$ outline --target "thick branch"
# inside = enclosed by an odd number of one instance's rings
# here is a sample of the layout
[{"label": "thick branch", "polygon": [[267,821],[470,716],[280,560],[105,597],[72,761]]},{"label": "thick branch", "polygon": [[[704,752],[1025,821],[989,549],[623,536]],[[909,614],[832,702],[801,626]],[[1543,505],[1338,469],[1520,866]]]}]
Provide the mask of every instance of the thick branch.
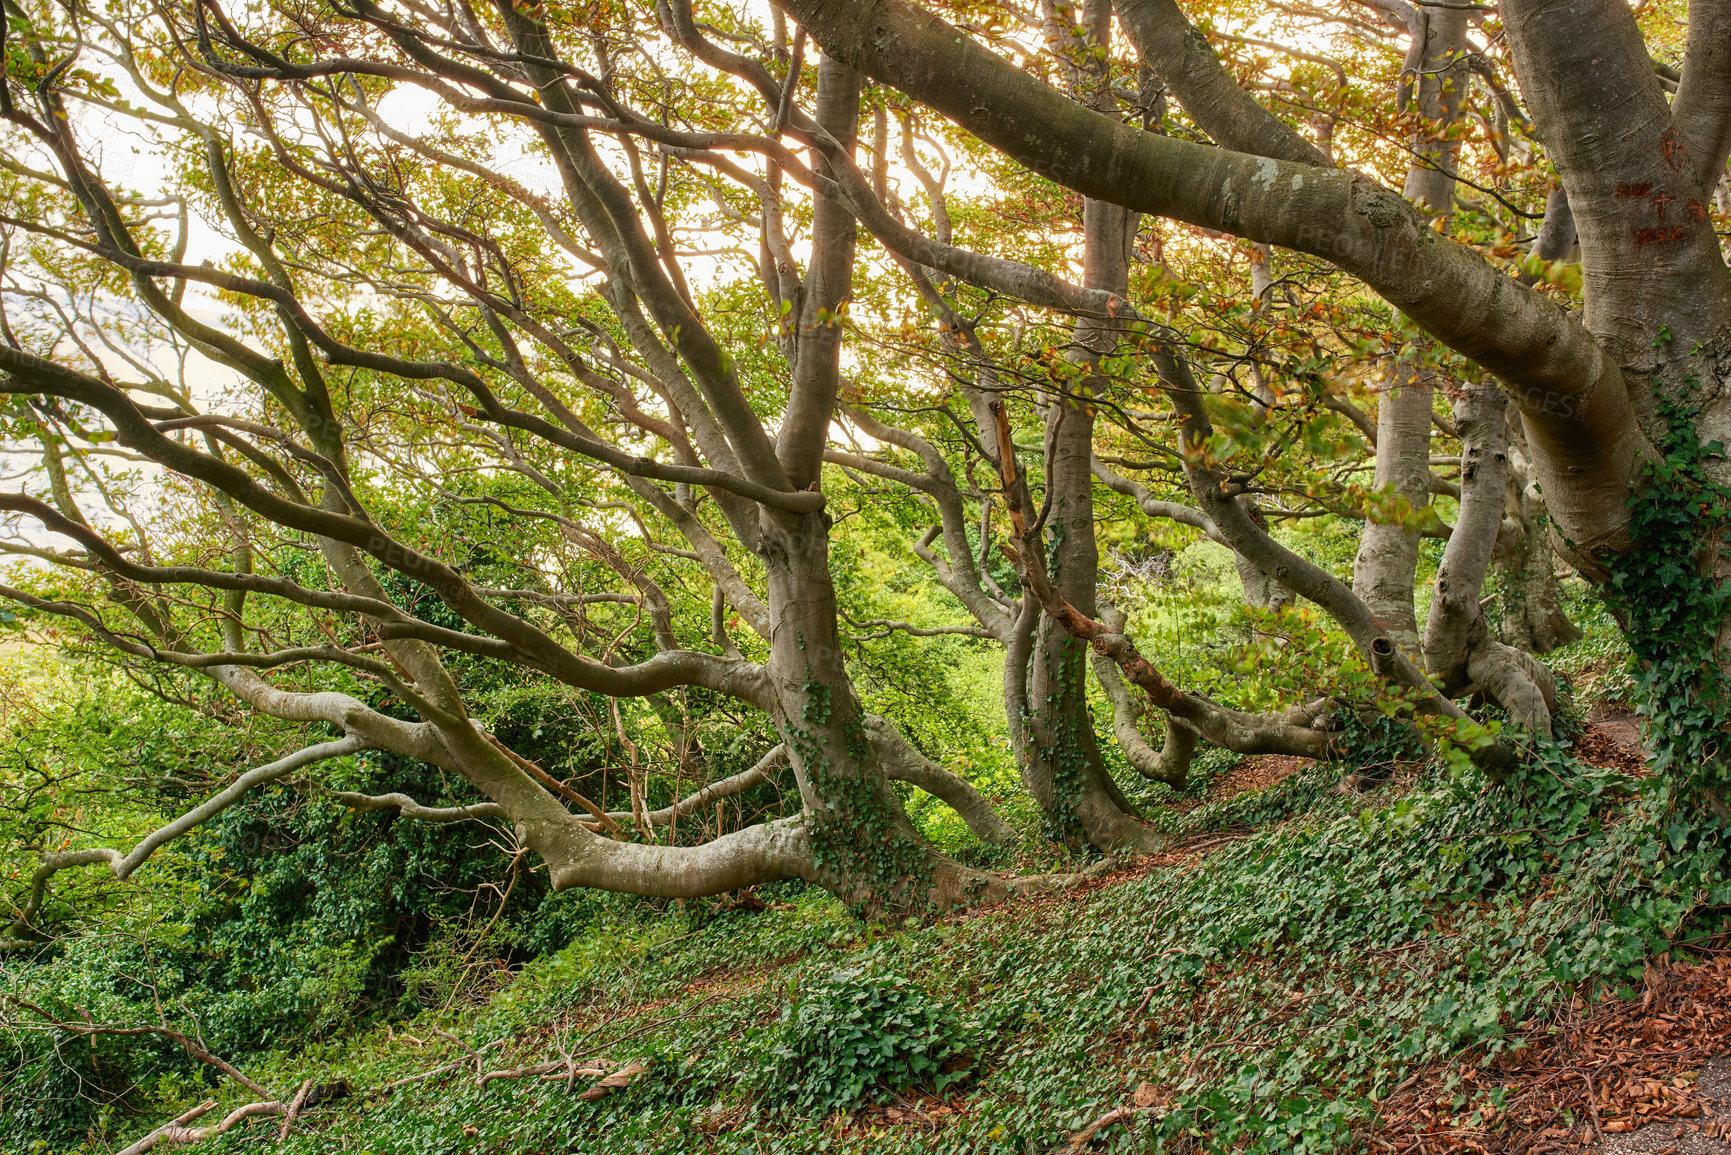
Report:
[{"label": "thick branch", "polygon": [[1226,72],[1203,33],[1190,22],[1173,0],[1116,0],[1115,6],[1126,33],[1141,58],[1174,94],[1196,125],[1224,148],[1313,166],[1331,166],[1321,152],[1261,105]]},{"label": "thick branch", "polygon": [[1193,728],[1167,715],[1165,740],[1160,750],[1155,750],[1142,734],[1138,724],[1142,711],[1132,696],[1116,662],[1106,654],[1096,651],[1091,656],[1092,669],[1112,708],[1114,737],[1130,766],[1145,778],[1179,787],[1185,783],[1199,736]]},{"label": "thick branch", "polygon": [[914,785],[946,803],[959,814],[980,841],[995,845],[1011,845],[1017,840],[1014,830],[971,784],[921,754],[891,721],[872,714],[865,719],[868,738],[888,777]]},{"label": "thick branch", "polygon": [[1688,13],[1688,36],[1680,79],[1671,106],[1672,119],[1687,153],[1687,172],[1704,200],[1710,194],[1724,173],[1731,146],[1731,3],[1726,0],[1691,0]]},{"label": "thick branch", "polygon": [[1085,195],[1326,258],[1355,275],[1441,340],[1508,381],[1535,431],[1535,448],[1543,444],[1553,514],[1572,539],[1588,547],[1622,539],[1627,486],[1644,439],[1635,425],[1619,368],[1562,308],[1506,276],[1472,251],[1438,236],[1419,213],[1397,194],[1361,176],[1198,145],[1119,123],[1069,99],[981,47],[970,36],[904,0],[789,0],[787,7],[831,53],[937,110],[1028,167]]}]

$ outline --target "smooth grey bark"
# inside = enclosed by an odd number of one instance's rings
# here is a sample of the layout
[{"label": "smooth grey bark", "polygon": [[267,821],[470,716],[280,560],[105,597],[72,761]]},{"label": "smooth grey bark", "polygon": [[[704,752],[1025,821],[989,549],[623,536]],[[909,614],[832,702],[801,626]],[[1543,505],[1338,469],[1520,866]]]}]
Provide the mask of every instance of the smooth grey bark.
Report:
[{"label": "smooth grey bark", "polygon": [[[1724,164],[1723,107],[1726,82],[1723,66],[1724,5],[1700,4],[1701,25],[1691,27],[1690,49],[1699,65],[1680,110],[1668,103],[1630,9],[1612,0],[1516,0],[1502,11],[1519,75],[1544,80],[1524,85],[1529,109],[1567,191],[1583,256],[1584,324],[1620,368],[1637,414],[1655,440],[1664,437],[1656,415],[1660,397],[1700,407],[1695,429],[1702,443],[1731,438],[1731,405],[1724,368],[1731,311],[1731,280],[1707,206]],[[1579,532],[1567,504],[1575,478],[1557,478],[1549,468],[1554,433],[1527,413],[1526,431],[1540,485],[1570,562],[1590,579],[1605,577],[1595,549],[1603,542]],[[1600,440],[1597,427],[1580,430],[1578,440]]]},{"label": "smooth grey bark", "polygon": [[[786,7],[828,51],[947,116],[1029,168],[1090,197],[1323,257],[1360,279],[1433,335],[1504,380],[1524,412],[1539,474],[1559,526],[1585,550],[1626,540],[1628,486],[1638,459],[1651,448],[1634,418],[1621,367],[1577,320],[1462,247],[1438,236],[1403,198],[1365,178],[1269,157],[1202,146],[1124,126],[1073,103],[907,0],[788,0]],[[1591,41],[1576,29],[1577,43]]]},{"label": "smooth grey bark", "polygon": [[1152,69],[1202,130],[1225,148],[1317,167],[1331,165],[1321,150],[1304,139],[1282,121],[1267,111],[1224,70],[1205,35],[1185,17],[1174,0],[1116,0],[1115,6],[1127,36],[1145,65]]},{"label": "smooth grey bark", "polygon": [[1505,643],[1539,656],[1580,639],[1583,631],[1570,620],[1562,607],[1549,519],[1541,494],[1530,481],[1530,469],[1517,413],[1510,416],[1511,462],[1506,523],[1514,522],[1508,549],[1494,561],[1498,576],[1498,634]]},{"label": "smooth grey bark", "polygon": [[1379,490],[1387,486],[1408,503],[1408,519],[1366,519],[1355,561],[1352,588],[1370,610],[1380,628],[1409,654],[1421,653],[1413,595],[1420,535],[1410,519],[1422,516],[1430,502],[1430,471],[1431,415],[1434,392],[1431,369],[1408,358],[1396,358],[1387,366],[1384,391],[1378,403],[1374,483]]},{"label": "smooth grey bark", "polygon": [[[1114,736],[1128,763],[1143,777],[1181,788],[1186,781],[1199,738],[1195,728],[1169,714],[1164,715],[1165,735],[1161,748],[1156,751],[1141,733],[1139,724],[1147,699],[1134,695],[1127,684],[1117,663],[1105,654],[1097,651],[1091,655],[1092,669],[1112,709]],[[1100,618],[1113,633],[1124,634],[1126,617],[1116,607],[1105,606]]]},{"label": "smooth grey bark", "polygon": [[1496,546],[1504,512],[1509,464],[1509,433],[1505,415],[1505,399],[1494,385],[1463,386],[1456,400],[1454,416],[1462,438],[1461,507],[1454,534],[1450,537],[1435,581],[1432,608],[1426,624],[1424,656],[1427,669],[1446,695],[1458,696],[1480,686],[1505,708],[1513,721],[1532,732],[1549,736],[1556,697],[1554,682],[1548,670],[1532,656],[1503,643],[1489,632],[1478,595]]},{"label": "smooth grey bark", "polygon": [[1460,7],[1422,7],[1420,30],[1414,34],[1413,55],[1418,74],[1417,111],[1424,122],[1412,141],[1413,162],[1408,167],[1403,191],[1407,198],[1433,214],[1446,216],[1453,210],[1460,143],[1447,130],[1458,121],[1470,81],[1467,38],[1467,12]]},{"label": "smooth grey bark", "polygon": [[1096,652],[1090,657],[1094,673],[1111,706],[1115,739],[1130,766],[1145,778],[1180,788],[1185,784],[1199,739],[1198,733],[1188,724],[1165,714],[1165,735],[1161,746],[1157,751],[1143,735],[1139,725],[1145,700],[1140,702],[1125,682],[1116,662],[1106,655]]},{"label": "smooth grey bark", "polygon": [[[1417,74],[1417,113],[1423,120],[1412,141],[1412,161],[1407,170],[1404,194],[1426,213],[1446,224],[1453,211],[1459,144],[1448,131],[1459,118],[1470,77],[1466,65],[1466,12],[1458,8],[1414,9],[1409,69]],[[1389,365],[1377,412],[1374,485],[1389,488],[1407,503],[1413,516],[1421,516],[1430,501],[1430,450],[1435,373],[1424,361],[1421,348],[1413,355],[1397,357]],[[1416,527],[1402,520],[1367,519],[1355,563],[1353,587],[1394,642],[1414,656],[1423,653],[1413,599],[1420,538]]]},{"label": "smooth grey bark", "polygon": [[766,568],[773,629],[767,668],[772,696],[771,712],[782,735],[807,813],[808,838],[813,856],[807,874],[854,905],[880,912],[908,911],[929,905],[944,908],[1006,893],[1004,881],[960,866],[938,853],[917,834],[894,795],[869,736],[868,719],[853,690],[841,645],[825,515],[815,514],[799,520],[766,518],[760,545]]},{"label": "smooth grey bark", "polygon": [[[1247,557],[1234,551],[1233,559],[1247,605],[1259,610],[1277,611],[1294,603],[1296,599],[1294,592]],[[1268,528],[1267,519],[1251,495],[1243,495],[1238,499],[1246,514],[1257,527],[1265,532]]]},{"label": "smooth grey bark", "polygon": [[[1573,252],[1577,243],[1577,233],[1566,189],[1559,185],[1548,193],[1543,219],[1529,249],[1529,257],[1549,263],[1565,261]],[[1532,273],[1522,273],[1520,279],[1527,284],[1536,283],[1537,277]]]},{"label": "smooth grey bark", "polygon": [[[838,627],[839,610],[829,563],[829,515],[819,512],[798,518],[765,509],[758,537],[758,552],[764,563],[771,625],[767,671],[773,713],[809,816],[812,875],[848,902],[876,912],[908,911],[929,904],[942,908],[1007,893],[1004,881],[960,866],[921,840],[891,789],[882,759],[885,751],[895,754],[906,773],[913,760],[884,730],[875,744],[847,670]],[[781,468],[798,485],[817,479],[840,384],[841,329],[837,315],[850,294],[855,245],[853,217],[838,201],[820,191],[814,217],[811,258],[802,293],[805,305],[792,366],[793,394],[780,442]],[[819,68],[818,125],[845,150],[852,150],[857,135],[860,82],[855,70],[826,56]],[[956,798],[977,821],[991,807],[966,785],[927,772],[928,782]]]},{"label": "smooth grey bark", "polygon": [[890,720],[872,714],[866,721],[867,732],[874,752],[882,763],[889,778],[915,786],[945,802],[962,818],[977,838],[990,845],[1009,846],[1017,842],[1015,831],[973,785],[923,755]]},{"label": "smooth grey bark", "polygon": [[[856,229],[853,216],[837,198],[820,195],[813,200],[812,255],[804,280],[789,405],[778,435],[777,449],[792,488],[807,489],[818,479],[840,385],[839,362],[843,312],[852,292]],[[817,123],[845,148],[857,139],[860,95],[860,76],[851,68],[825,56],[819,62]],[[827,162],[819,155],[815,168],[820,177],[827,175]]]},{"label": "smooth grey bark", "polygon": [[1731,5],[1724,0],[1692,0],[1688,7],[1688,31],[1683,65],[1671,106],[1672,116],[1686,159],[1685,174],[1699,190],[1710,194],[1723,177],[1727,160],[1731,155]]}]

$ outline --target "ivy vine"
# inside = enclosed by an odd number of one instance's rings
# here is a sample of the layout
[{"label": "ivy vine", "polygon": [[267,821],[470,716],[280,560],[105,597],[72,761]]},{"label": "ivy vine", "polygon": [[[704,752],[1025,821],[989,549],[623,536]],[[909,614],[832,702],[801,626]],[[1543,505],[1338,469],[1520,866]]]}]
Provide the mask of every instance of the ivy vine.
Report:
[{"label": "ivy vine", "polygon": [[813,729],[830,725],[836,709],[832,689],[808,669],[803,685],[802,725],[789,725],[788,738],[819,800],[811,819],[811,841],[816,868],[842,882],[844,890],[853,894],[855,913],[865,916],[893,911],[907,914],[929,905],[932,865],[930,857],[898,819],[892,795],[880,780],[861,771],[873,757],[862,720],[854,710],[840,721],[846,766],[838,767]]},{"label": "ivy vine", "polygon": [[1731,779],[1724,761],[1725,724],[1731,719],[1731,686],[1722,667],[1718,636],[1731,602],[1731,584],[1716,577],[1717,563],[1725,554],[1723,537],[1731,512],[1731,488],[1713,478],[1710,465],[1726,456],[1719,441],[1702,444],[1696,431],[1697,407],[1661,402],[1660,415],[1666,426],[1662,458],[1647,462],[1630,505],[1631,550],[1607,560],[1606,602],[1622,623],[1635,661],[1632,675],[1649,719],[1656,789],[1669,792],[1669,801],[1701,801],[1725,818],[1725,789]]}]

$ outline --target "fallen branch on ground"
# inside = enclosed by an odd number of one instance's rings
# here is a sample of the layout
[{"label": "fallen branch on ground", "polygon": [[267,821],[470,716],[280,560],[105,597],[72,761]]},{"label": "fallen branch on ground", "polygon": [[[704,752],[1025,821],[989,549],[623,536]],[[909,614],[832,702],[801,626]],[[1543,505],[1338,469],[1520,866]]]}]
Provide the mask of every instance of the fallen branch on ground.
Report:
[{"label": "fallen branch on ground", "polygon": [[282,1102],[274,1100],[250,1103],[234,1109],[215,1125],[192,1129],[185,1125],[203,1116],[215,1107],[215,1100],[209,1100],[156,1129],[134,1143],[122,1149],[116,1155],[142,1155],[165,1143],[183,1146],[224,1133],[249,1118],[283,1114],[287,1109]]},{"label": "fallen branch on ground", "polygon": [[477,1086],[483,1086],[494,1080],[512,1080],[539,1076],[545,1078],[574,1079],[580,1077],[600,1077],[607,1073],[606,1066],[580,1066],[567,1057],[522,1067],[489,1071],[477,1077]]},{"label": "fallen branch on ground", "polygon": [[302,1083],[287,1111],[277,1136],[279,1142],[286,1140],[291,1131],[294,1124],[305,1104],[308,1096],[314,1085],[313,1078],[307,1078]]}]

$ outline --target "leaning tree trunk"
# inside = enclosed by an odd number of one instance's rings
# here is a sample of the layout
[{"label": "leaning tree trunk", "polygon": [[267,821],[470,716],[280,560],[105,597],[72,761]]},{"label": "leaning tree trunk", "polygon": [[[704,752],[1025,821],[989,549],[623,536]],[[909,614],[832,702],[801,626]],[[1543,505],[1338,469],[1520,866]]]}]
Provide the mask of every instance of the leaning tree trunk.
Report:
[{"label": "leaning tree trunk", "polygon": [[[1164,841],[1130,813],[1130,804],[1113,781],[1102,759],[1087,697],[1088,645],[1042,614],[1032,652],[1028,679],[1030,708],[1024,741],[1023,778],[1048,818],[1051,835],[1071,845],[1084,840],[1104,850],[1152,847]],[[1051,491],[1048,540],[1052,580],[1067,601],[1089,616],[1098,614],[1096,589],[1098,557],[1093,521],[1091,454],[1094,418],[1088,404],[1060,395],[1047,410],[1047,483]],[[1120,215],[1122,210],[1110,209],[1105,215]]]},{"label": "leaning tree trunk", "polygon": [[[1031,646],[1012,645],[1006,669],[1006,698],[1013,732],[1022,723],[1017,745],[1024,782],[1046,815],[1049,835],[1074,847],[1084,841],[1104,850],[1158,848],[1165,840],[1139,820],[1103,762],[1087,697],[1089,647],[1043,614],[1037,617]],[[1118,343],[1112,326],[1084,318],[1074,327],[1069,362],[1077,368],[1075,379],[1062,379],[1046,411],[1045,434],[1049,564],[1052,580],[1064,598],[1091,617],[1097,612],[1098,551],[1094,532],[1093,473],[1094,398],[1111,388],[1100,362]],[[1069,67],[1071,91],[1082,101],[1103,109],[1113,108],[1104,61],[1094,51],[1110,43],[1111,9],[1103,0],[1089,0],[1082,10],[1081,36],[1069,37],[1067,20],[1053,4],[1046,7],[1048,45]],[[1123,295],[1127,290],[1129,255],[1138,216],[1115,205],[1091,199],[1084,201],[1084,284]],[[1013,710],[1018,698],[1023,703],[1020,716]]]},{"label": "leaning tree trunk", "polygon": [[1549,671],[1534,657],[1491,636],[1478,596],[1498,538],[1504,509],[1509,463],[1505,397],[1493,384],[1464,385],[1455,399],[1454,416],[1462,438],[1461,498],[1459,516],[1439,566],[1426,630],[1424,655],[1427,674],[1452,698],[1479,686],[1507,710],[1512,720],[1531,732],[1549,736],[1556,703],[1554,683]]},{"label": "leaning tree trunk", "polygon": [[1378,404],[1376,464],[1373,484],[1380,490],[1389,486],[1408,505],[1402,517],[1367,517],[1354,565],[1353,590],[1369,608],[1381,629],[1409,655],[1418,654],[1420,646],[1413,592],[1417,569],[1419,532],[1411,520],[1429,504],[1429,459],[1433,388],[1429,369],[1403,357],[1390,365],[1390,381]]},{"label": "leaning tree trunk", "polygon": [[879,916],[993,900],[1006,892],[1003,880],[965,868],[937,852],[917,834],[890,785],[882,760],[873,749],[873,732],[847,672],[837,624],[837,603],[829,568],[829,517],[821,512],[802,516],[765,516],[759,547],[766,569],[769,608],[774,625],[767,666],[772,685],[771,713],[787,748],[807,815],[813,879],[865,914]]},{"label": "leaning tree trunk", "polygon": [[[874,748],[873,729],[852,687],[840,643],[837,602],[829,564],[829,514],[780,514],[764,509],[756,550],[764,562],[770,627],[771,714],[786,745],[805,808],[814,878],[853,906],[874,914],[949,907],[1003,894],[1005,883],[948,860],[919,837],[891,788],[888,767]],[[795,488],[815,488],[820,482],[824,446],[839,396],[839,360],[844,330],[839,318],[852,294],[856,222],[838,199],[820,194],[814,202],[809,263],[801,290],[802,305],[791,341],[793,385],[776,450]],[[851,147],[857,137],[861,77],[850,68],[825,55],[820,61],[817,120],[832,138]],[[828,159],[818,160],[818,171],[828,174]]]}]

